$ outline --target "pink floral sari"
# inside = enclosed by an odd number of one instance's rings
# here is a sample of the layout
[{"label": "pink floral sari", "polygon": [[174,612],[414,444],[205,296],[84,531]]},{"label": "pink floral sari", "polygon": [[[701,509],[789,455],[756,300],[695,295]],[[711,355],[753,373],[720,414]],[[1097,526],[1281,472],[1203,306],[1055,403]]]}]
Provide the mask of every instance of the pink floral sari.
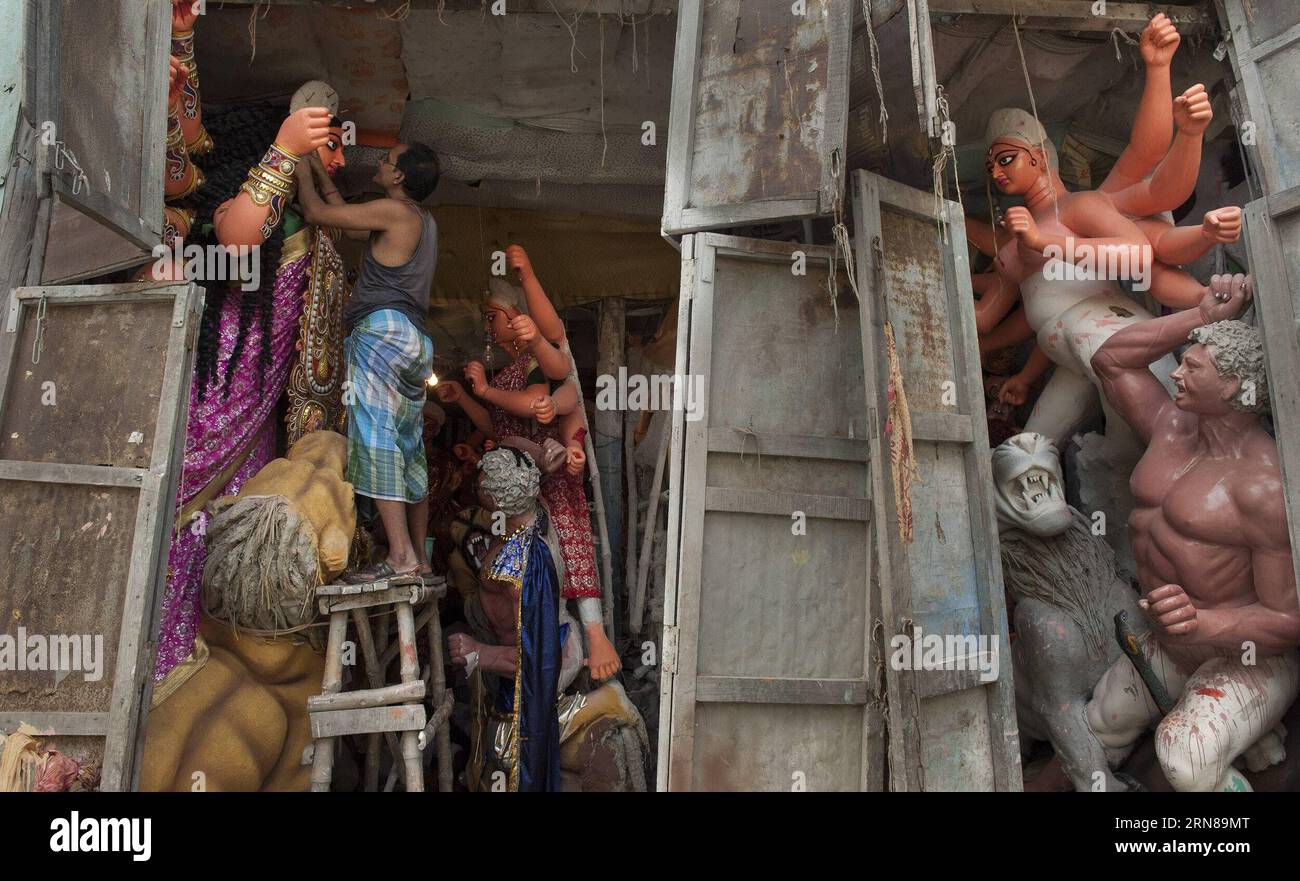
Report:
[{"label": "pink floral sari", "polygon": [[[311,254],[307,254],[279,268],[274,285],[271,330],[271,360],[259,391],[257,379],[262,337],[257,321],[250,327],[239,360],[232,371],[229,397],[224,396],[223,376],[237,337],[241,291],[232,291],[224,302],[220,322],[217,368],[201,400],[196,387],[191,389],[183,468],[175,508],[181,510],[248,449],[248,456],[218,495],[232,494],[276,455],[275,406],[283,393],[294,354]],[[198,630],[201,588],[206,552],[203,533],[179,522],[169,548],[167,581],[153,678],[160,680],[191,653]]]}]

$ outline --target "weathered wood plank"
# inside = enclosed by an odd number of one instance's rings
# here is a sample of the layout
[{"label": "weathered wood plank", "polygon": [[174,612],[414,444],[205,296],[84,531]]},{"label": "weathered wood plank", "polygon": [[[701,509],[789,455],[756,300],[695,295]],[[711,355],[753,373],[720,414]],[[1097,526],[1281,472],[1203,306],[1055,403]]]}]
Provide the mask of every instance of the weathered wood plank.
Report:
[{"label": "weathered wood plank", "polygon": [[148,473],[148,469],[100,466],[65,463],[2,460],[0,464],[0,480],[6,480],[139,488]]},{"label": "weathered wood plank", "polygon": [[801,512],[810,518],[863,521],[870,521],[870,499],[864,498],[857,499],[831,496],[715,487],[706,488],[704,507],[706,511],[720,511],[789,517],[795,512]]},{"label": "weathered wood plank", "polygon": [[868,444],[866,439],[792,434],[758,433],[735,427],[715,426],[709,430],[709,451],[730,453],[827,459],[868,462]]},{"label": "weathered wood plank", "polygon": [[424,728],[427,720],[425,709],[422,705],[412,706],[382,707],[359,709],[350,709],[315,712],[310,715],[312,736],[318,739],[378,732],[418,732]]},{"label": "weathered wood plank", "polygon": [[[810,2],[806,14],[797,14],[786,0],[680,0],[672,94],[663,226],[667,234],[829,214],[841,191],[847,127],[849,58],[854,3]],[[779,151],[772,149],[773,139],[782,141]],[[812,94],[830,97],[811,101]]]},{"label": "weathered wood plank", "polygon": [[39,734],[45,736],[89,736],[104,737],[109,731],[109,714],[101,712],[2,712],[0,716],[0,731],[11,734],[24,722],[38,729]]},{"label": "weathered wood plank", "polygon": [[927,441],[957,443],[973,443],[975,436],[975,426],[971,415],[964,413],[950,413],[935,411],[912,411],[913,439],[919,441]]},{"label": "weathered wood plank", "polygon": [[832,680],[823,679],[760,678],[725,676],[700,676],[697,681],[696,697],[699,702],[730,702],[768,704],[835,704],[858,705],[867,703],[870,697],[866,682],[861,679]]},{"label": "weathered wood plank", "polygon": [[1031,3],[1008,0],[928,0],[930,14],[972,14],[1006,16],[1016,15],[1022,29],[1107,32],[1117,27],[1126,32],[1140,32],[1157,12],[1163,12],[1172,19],[1182,34],[1214,34],[1217,23],[1205,10],[1196,6],[1151,3],[1107,2],[1104,15],[1093,14],[1094,0],[1035,0]]},{"label": "weathered wood plank", "polygon": [[338,693],[316,695],[308,698],[307,707],[309,713],[354,709],[363,709],[389,706],[409,701],[423,700],[426,694],[426,683],[422,680],[416,680],[411,682]]}]

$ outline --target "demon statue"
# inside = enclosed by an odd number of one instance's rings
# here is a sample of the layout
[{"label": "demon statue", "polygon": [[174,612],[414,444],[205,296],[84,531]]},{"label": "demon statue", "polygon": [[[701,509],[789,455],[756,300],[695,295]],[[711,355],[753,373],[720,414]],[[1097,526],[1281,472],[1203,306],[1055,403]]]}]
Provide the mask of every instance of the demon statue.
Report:
[{"label": "demon statue", "polygon": [[995,501],[1000,531],[1001,556],[1015,638],[1012,647],[1016,700],[1022,748],[1036,741],[1050,741],[1063,770],[1077,791],[1095,791],[1101,782],[1109,792],[1131,788],[1110,772],[1102,745],[1088,727],[1084,710],[1097,682],[1122,653],[1109,631],[1116,612],[1127,611],[1129,619],[1140,619],[1136,594],[1116,576],[1111,548],[1092,531],[1092,521],[1066,503],[1057,452],[1050,440],[1030,431],[1012,437],[993,451]]}]

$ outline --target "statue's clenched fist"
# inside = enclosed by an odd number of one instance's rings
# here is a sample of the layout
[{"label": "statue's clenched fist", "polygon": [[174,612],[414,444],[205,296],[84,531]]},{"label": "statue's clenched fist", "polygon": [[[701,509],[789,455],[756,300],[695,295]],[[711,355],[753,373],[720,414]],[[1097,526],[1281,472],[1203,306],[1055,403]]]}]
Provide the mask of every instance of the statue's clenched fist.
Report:
[{"label": "statue's clenched fist", "polygon": [[509,245],[506,250],[507,261],[509,266],[516,271],[520,280],[524,281],[534,277],[534,272],[529,258],[523,247],[518,245]]},{"label": "statue's clenched fist", "polygon": [[1187,593],[1178,584],[1167,584],[1150,592],[1138,604],[1156,631],[1158,638],[1186,637],[1194,633],[1198,625],[1196,609]]},{"label": "statue's clenched fist", "polygon": [[1195,84],[1174,100],[1174,119],[1180,133],[1199,135],[1205,131],[1213,117],[1212,107],[1210,98],[1203,84]]},{"label": "statue's clenched fist", "polygon": [[1203,216],[1202,233],[1209,241],[1217,243],[1233,243],[1239,240],[1242,227],[1242,213],[1240,208],[1235,206],[1228,206],[1209,211]]},{"label": "statue's clenched fist", "polygon": [[330,111],[326,108],[316,107],[305,107],[291,114],[286,119],[278,131],[275,142],[285,149],[299,156],[304,156],[314,151],[325,144],[329,138]]}]

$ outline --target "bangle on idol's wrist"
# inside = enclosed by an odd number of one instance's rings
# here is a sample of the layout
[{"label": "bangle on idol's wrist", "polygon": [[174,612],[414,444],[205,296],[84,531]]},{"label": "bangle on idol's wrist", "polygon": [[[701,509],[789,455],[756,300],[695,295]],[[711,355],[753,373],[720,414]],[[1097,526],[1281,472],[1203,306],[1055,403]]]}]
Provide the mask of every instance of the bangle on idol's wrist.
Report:
[{"label": "bangle on idol's wrist", "polygon": [[255,204],[270,207],[270,211],[261,228],[263,237],[269,239],[282,218],[285,204],[294,191],[295,183],[294,174],[301,157],[278,144],[272,144],[258,165],[250,168],[247,179],[241,187],[241,191],[248,194]]}]

